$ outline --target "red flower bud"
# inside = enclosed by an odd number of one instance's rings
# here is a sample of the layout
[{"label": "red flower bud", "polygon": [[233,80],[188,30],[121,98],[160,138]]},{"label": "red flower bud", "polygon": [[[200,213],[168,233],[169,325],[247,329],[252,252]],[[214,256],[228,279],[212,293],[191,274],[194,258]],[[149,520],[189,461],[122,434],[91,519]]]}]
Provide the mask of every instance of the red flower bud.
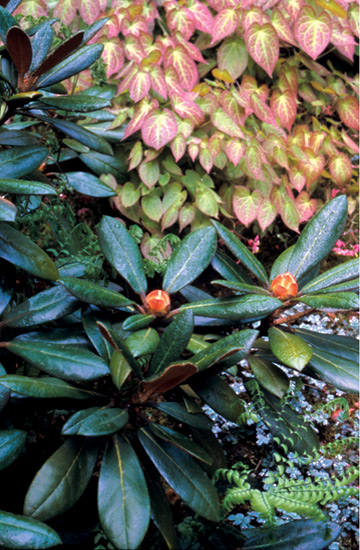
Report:
[{"label": "red flower bud", "polygon": [[152,314],[158,316],[163,316],[167,314],[170,309],[170,297],[168,293],[162,290],[155,290],[146,295],[144,306],[147,313]]},{"label": "red flower bud", "polygon": [[275,297],[282,300],[286,300],[296,296],[297,294],[298,288],[296,280],[290,272],[286,272],[286,273],[278,275],[271,283],[271,289]]}]

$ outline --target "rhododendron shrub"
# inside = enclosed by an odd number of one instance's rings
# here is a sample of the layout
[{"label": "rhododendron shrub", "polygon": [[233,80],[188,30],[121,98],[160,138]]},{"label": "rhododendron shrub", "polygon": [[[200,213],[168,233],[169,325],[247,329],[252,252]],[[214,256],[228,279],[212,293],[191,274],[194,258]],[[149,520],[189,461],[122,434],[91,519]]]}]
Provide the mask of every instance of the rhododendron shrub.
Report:
[{"label": "rhododendron shrub", "polygon": [[[280,216],[287,227],[295,231],[317,211],[323,200],[330,199],[328,190],[332,185],[351,196],[357,168],[351,161],[358,152],[357,139],[359,110],[353,64],[358,35],[358,3],[345,0],[235,0],[135,1],[61,0],[48,6],[41,0],[23,0],[17,9],[19,13],[57,17],[74,30],[108,17],[106,24],[93,39],[104,44],[103,58],[107,76],[117,87],[117,97],[111,108],[112,120],[106,124],[109,129],[124,127],[123,148],[128,159],[129,181],[119,186],[115,205],[125,217],[143,225],[152,233],[160,233],[178,223],[180,231],[189,225],[194,228],[222,215],[247,227],[254,223],[264,232]],[[330,51],[335,53],[343,63],[341,73],[333,67],[334,58],[328,62],[318,60]]]}]

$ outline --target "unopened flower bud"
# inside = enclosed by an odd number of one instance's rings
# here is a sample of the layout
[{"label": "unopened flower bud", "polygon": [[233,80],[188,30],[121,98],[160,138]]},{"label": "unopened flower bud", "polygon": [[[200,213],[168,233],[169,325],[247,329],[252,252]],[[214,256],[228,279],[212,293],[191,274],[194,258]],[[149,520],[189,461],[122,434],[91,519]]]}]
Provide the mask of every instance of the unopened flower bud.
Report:
[{"label": "unopened flower bud", "polygon": [[286,300],[296,296],[297,295],[298,287],[296,280],[290,272],[286,272],[277,276],[271,283],[271,289],[275,297],[281,300]]},{"label": "unopened flower bud", "polygon": [[164,316],[169,312],[170,308],[170,297],[168,293],[162,290],[155,290],[146,295],[144,306],[147,313],[152,314],[158,316]]}]

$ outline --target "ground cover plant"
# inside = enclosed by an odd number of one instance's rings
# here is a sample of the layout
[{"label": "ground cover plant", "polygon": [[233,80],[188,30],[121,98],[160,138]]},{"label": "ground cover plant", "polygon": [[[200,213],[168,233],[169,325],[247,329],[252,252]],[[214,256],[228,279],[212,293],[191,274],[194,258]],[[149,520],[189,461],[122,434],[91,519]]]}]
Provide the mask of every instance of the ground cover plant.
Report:
[{"label": "ground cover plant", "polygon": [[[358,310],[358,268],[356,254],[356,201],[358,109],[353,61],[356,49],[358,3],[310,1],[138,2],[0,1],[1,71],[0,196],[0,410],[0,544],[6,548],[88,547],[101,548],[192,548],[339,549],[354,548],[355,538],[346,521],[358,492],[353,413],[358,405],[358,341],[342,330]],[[339,321],[335,330],[324,334],[303,323],[313,315]],[[347,429],[326,429],[345,418]],[[336,393],[328,402],[319,389]]]}]

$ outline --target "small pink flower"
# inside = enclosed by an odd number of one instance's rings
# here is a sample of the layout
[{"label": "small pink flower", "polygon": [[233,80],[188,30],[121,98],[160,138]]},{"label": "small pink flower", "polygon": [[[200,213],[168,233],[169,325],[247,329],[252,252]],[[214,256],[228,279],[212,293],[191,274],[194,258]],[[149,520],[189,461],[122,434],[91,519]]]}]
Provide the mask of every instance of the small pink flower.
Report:
[{"label": "small pink flower", "polygon": [[331,198],[333,198],[341,191],[338,189],[333,189],[331,192]]},{"label": "small pink flower", "polygon": [[258,252],[259,252],[260,246],[260,241],[259,236],[256,236],[255,239],[252,239],[248,240],[248,244],[251,248],[252,253],[255,254]]}]

